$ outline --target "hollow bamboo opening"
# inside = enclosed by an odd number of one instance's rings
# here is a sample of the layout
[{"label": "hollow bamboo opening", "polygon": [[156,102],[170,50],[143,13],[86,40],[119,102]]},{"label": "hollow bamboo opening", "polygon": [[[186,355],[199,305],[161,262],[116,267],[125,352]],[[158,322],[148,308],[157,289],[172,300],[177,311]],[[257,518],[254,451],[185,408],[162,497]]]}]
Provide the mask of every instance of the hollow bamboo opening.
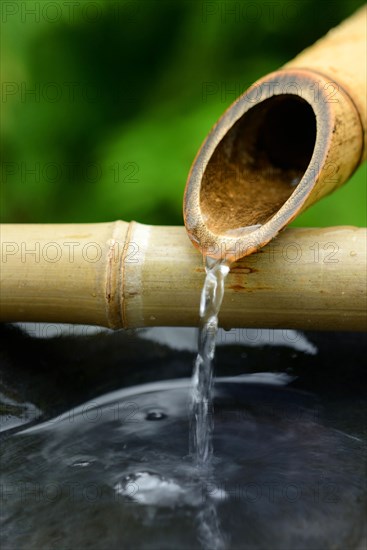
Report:
[{"label": "hollow bamboo opening", "polygon": [[214,234],[226,234],[230,236],[234,230],[237,234],[247,227],[266,223],[280,208],[290,196],[300,181],[310,162],[316,142],[316,117],[313,108],[306,100],[291,94],[282,94],[265,100],[248,111],[235,123],[216,148],[203,174],[200,195],[201,212],[207,226]]},{"label": "hollow bamboo opening", "polygon": [[184,219],[188,234],[193,243],[205,255],[223,259],[230,263],[257,251],[269,242],[302,211],[346,182],[367,155],[366,122],[366,8],[364,7],[282,68],[260,79],[231,105],[209,133],[195,159],[189,174],[184,196]]}]

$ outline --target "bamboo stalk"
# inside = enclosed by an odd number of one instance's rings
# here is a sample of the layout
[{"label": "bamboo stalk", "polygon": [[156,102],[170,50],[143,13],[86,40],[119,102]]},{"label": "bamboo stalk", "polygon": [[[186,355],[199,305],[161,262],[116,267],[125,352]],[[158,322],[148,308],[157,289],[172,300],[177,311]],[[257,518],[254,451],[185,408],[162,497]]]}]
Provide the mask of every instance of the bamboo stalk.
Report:
[{"label": "bamboo stalk", "polygon": [[186,187],[184,205],[185,226],[193,243],[203,254],[232,261],[256,250],[248,244],[255,241],[259,247],[265,245],[302,211],[344,183],[366,157],[366,97],[366,45],[367,13],[365,5],[359,11],[279,70],[260,79],[232,104],[214,127],[204,142],[191,168]]},{"label": "bamboo stalk", "polygon": [[[197,326],[200,294],[204,278],[203,256],[190,244],[183,227],[148,226],[132,222],[117,221],[112,223],[49,225],[1,225],[1,275],[0,320],[4,322],[31,321],[85,323],[117,328],[132,328],[148,326]],[[271,327],[323,330],[366,330],[366,229],[351,227],[336,227],[324,229],[288,229],[267,247],[233,264],[226,281],[226,291],[219,319],[223,327]]]}]

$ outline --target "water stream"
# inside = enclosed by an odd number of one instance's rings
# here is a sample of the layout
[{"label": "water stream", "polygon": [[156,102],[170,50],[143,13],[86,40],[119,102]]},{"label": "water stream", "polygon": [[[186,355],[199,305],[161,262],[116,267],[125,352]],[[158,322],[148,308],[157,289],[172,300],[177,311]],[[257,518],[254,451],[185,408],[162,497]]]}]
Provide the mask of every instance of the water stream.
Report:
[{"label": "water stream", "polygon": [[217,510],[217,503],[212,499],[212,495],[204,488],[216,483],[212,466],[213,452],[212,434],[214,426],[213,393],[213,364],[218,326],[218,316],[224,293],[224,282],[230,268],[223,260],[215,260],[207,256],[205,260],[206,276],[202,291],[200,303],[200,323],[198,343],[198,353],[195,360],[192,381],[191,421],[190,426],[190,451],[196,463],[202,483],[202,502],[196,517],[197,522],[199,539],[203,548],[210,550],[223,550],[226,546],[226,538],[221,528]]},{"label": "water stream", "polygon": [[213,382],[213,362],[215,351],[216,336],[218,329],[218,316],[224,293],[224,281],[229,271],[229,267],[225,262],[206,257],[205,262],[206,277],[202,291],[200,305],[200,325],[198,343],[198,353],[194,365],[191,412],[190,451],[196,459],[197,465],[201,466],[210,463],[213,451],[212,444],[213,418],[212,388]]},{"label": "water stream", "polygon": [[[192,392],[190,438],[190,452],[195,457],[197,466],[202,468],[210,465],[213,453],[212,441],[213,423],[213,362],[215,354],[215,347],[218,328],[218,317],[224,294],[224,283],[230,269],[230,265],[226,258],[216,259],[209,256],[204,256],[206,276],[201,294],[200,307],[200,322],[198,344],[198,353],[195,361],[192,382]],[[227,235],[239,237],[259,229],[261,224],[244,227],[240,227],[227,231]]]}]

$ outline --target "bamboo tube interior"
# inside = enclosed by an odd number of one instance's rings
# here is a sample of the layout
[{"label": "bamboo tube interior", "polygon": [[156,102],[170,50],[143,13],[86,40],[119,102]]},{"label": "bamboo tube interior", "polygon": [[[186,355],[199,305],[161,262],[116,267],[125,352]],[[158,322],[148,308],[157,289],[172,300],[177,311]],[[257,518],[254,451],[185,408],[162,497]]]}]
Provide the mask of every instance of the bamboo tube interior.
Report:
[{"label": "bamboo tube interior", "polygon": [[365,9],[358,12],[282,68],[260,79],[235,101],[220,118],[202,144],[189,173],[184,198],[184,221],[189,236],[194,245],[205,255],[232,262],[255,252],[268,243],[301,212],[345,183],[366,156],[365,137],[366,88],[365,67],[366,36]]},{"label": "bamboo tube interior", "polygon": [[256,105],[245,113],[234,125],[217,146],[203,174],[200,196],[201,211],[207,227],[212,233],[230,236],[234,230],[239,230],[243,227],[266,223],[280,208],[290,196],[301,179],[309,164],[314,150],[316,139],[316,116],[310,104],[301,97],[291,94],[281,94],[270,98]]}]

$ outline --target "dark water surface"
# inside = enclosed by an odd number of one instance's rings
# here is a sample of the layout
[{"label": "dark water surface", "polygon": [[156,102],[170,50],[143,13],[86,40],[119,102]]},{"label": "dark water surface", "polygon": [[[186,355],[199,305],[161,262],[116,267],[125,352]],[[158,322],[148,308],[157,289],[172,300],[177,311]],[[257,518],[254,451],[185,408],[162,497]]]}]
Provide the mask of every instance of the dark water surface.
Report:
[{"label": "dark water surface", "polygon": [[186,549],[203,548],[304,550],[365,549],[366,491],[366,373],[362,363],[366,352],[363,334],[307,334],[308,340],[318,353],[298,352],[294,345],[251,345],[240,338],[234,346],[218,347],[217,358],[214,403],[213,462],[204,473],[188,453],[192,351],[176,351],[129,333],[102,334],[89,337],[44,339],[26,337],[11,327],[2,326],[1,361],[2,386],[1,511],[1,549]]}]

